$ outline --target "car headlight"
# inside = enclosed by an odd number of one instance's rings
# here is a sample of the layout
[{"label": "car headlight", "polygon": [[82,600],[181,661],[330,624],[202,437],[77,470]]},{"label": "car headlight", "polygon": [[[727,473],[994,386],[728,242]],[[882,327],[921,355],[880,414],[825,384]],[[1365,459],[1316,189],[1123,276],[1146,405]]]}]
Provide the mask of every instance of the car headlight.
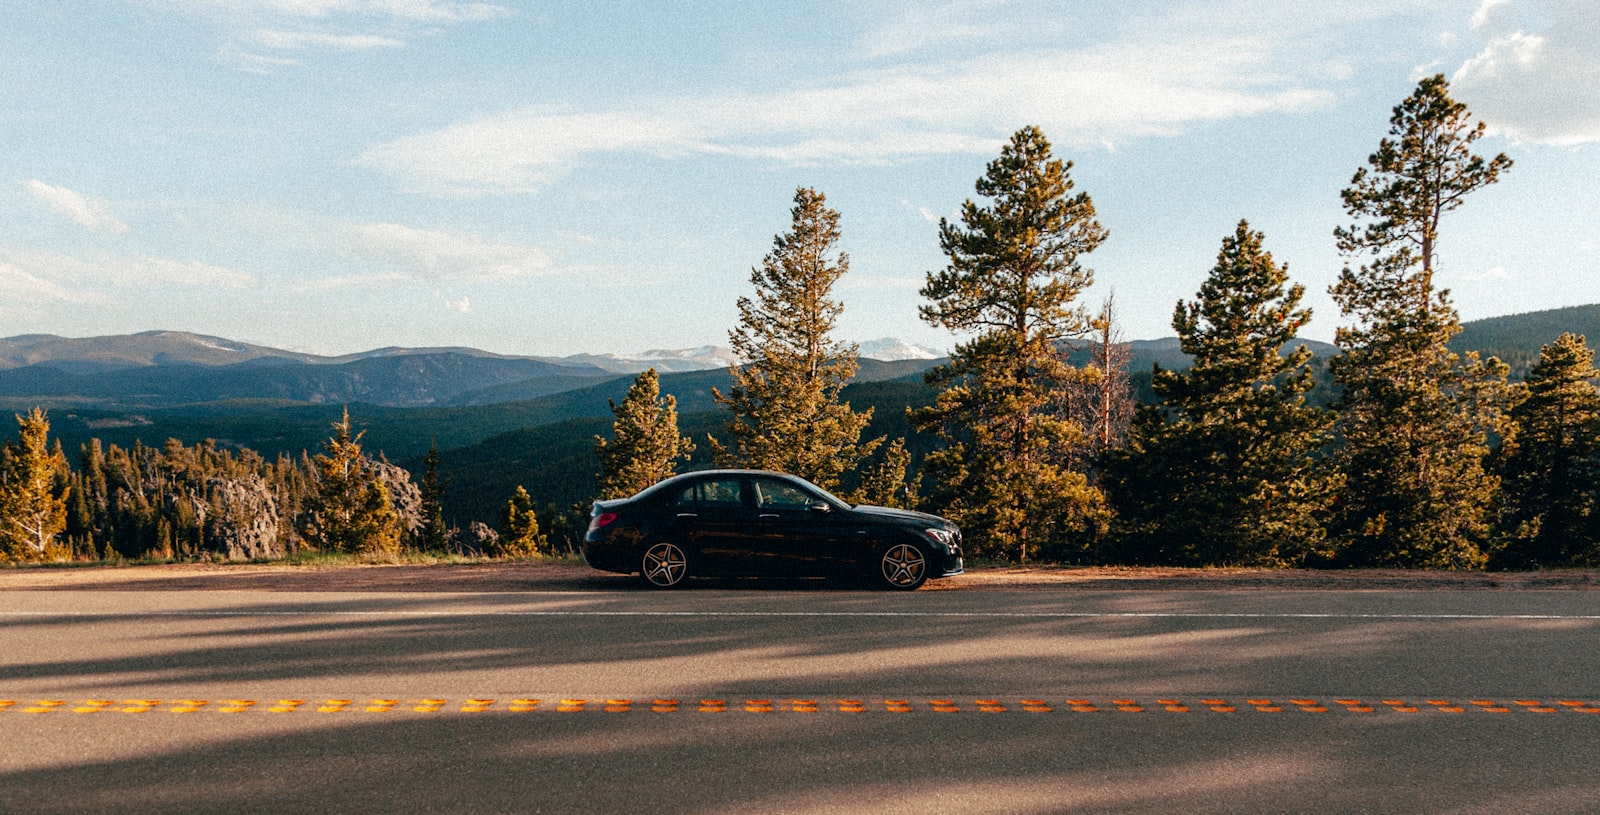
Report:
[{"label": "car headlight", "polygon": [[941,528],[930,528],[922,530],[923,533],[935,542],[947,548],[951,547],[954,541],[955,537],[954,533],[949,530]]}]

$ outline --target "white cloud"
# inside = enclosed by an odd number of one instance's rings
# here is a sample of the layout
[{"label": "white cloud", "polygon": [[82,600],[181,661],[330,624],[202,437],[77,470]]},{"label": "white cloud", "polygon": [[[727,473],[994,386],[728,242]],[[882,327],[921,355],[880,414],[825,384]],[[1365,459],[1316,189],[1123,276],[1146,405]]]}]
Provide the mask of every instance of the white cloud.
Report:
[{"label": "white cloud", "polygon": [[91,298],[33,274],[16,265],[0,260],[0,296],[13,303],[42,300],[49,300],[69,302],[84,302]]},{"label": "white cloud", "polygon": [[360,257],[396,264],[403,273],[415,278],[431,280],[484,280],[522,277],[546,272],[552,265],[550,258],[542,251],[534,247],[492,241],[476,234],[445,230],[424,230],[393,223],[369,223],[351,226],[345,229],[342,236],[346,250]]},{"label": "white cloud", "polygon": [[121,256],[106,252],[96,252],[82,258],[58,253],[15,250],[4,253],[4,259],[41,278],[98,286],[138,286],[165,284],[211,288],[217,287],[242,288],[254,285],[256,280],[252,275],[235,269],[192,261],[177,261],[153,256],[135,257]]},{"label": "white cloud", "polygon": [[585,160],[619,152],[658,158],[699,154],[727,155],[787,163],[888,163],[928,156],[991,153],[1017,126],[1038,123],[1052,139],[1079,144],[1103,144],[1131,138],[1177,134],[1190,124],[1320,104],[1329,97],[1324,92],[1299,87],[1269,71],[1267,48],[1253,41],[1212,41],[1190,43],[1127,45],[1075,52],[980,57],[941,69],[912,67],[858,72],[830,85],[768,94],[668,100],[621,110],[580,112],[534,108],[467,122],[371,148],[359,160],[401,177],[422,188],[442,192],[522,192],[536,189]]},{"label": "white cloud", "polygon": [[144,0],[147,4],[169,12],[208,19],[217,24],[227,41],[215,51],[217,60],[252,73],[267,74],[278,68],[300,65],[303,60],[281,56],[281,52],[302,52],[321,50],[352,52],[404,47],[411,38],[436,34],[442,26],[486,21],[512,14],[511,8],[492,3],[451,0]]},{"label": "white cloud", "polygon": [[1452,78],[1453,91],[1494,131],[1521,140],[1564,146],[1600,141],[1600,18],[1590,0],[1551,0],[1523,3],[1547,14],[1549,23],[1532,32],[1516,24],[1509,0],[1498,3],[1485,2],[1472,20],[1489,38],[1483,50],[1463,63]]},{"label": "white cloud", "polygon": [[1469,23],[1473,29],[1480,29],[1487,25],[1491,14],[1495,8],[1506,4],[1509,0],[1480,0],[1479,5],[1471,17]]},{"label": "white cloud", "polygon": [[405,41],[389,36],[340,34],[313,32],[298,32],[268,29],[255,32],[253,36],[255,42],[268,48],[282,50],[300,50],[312,48],[325,48],[348,51],[357,51],[378,48],[395,48],[405,46]]},{"label": "white cloud", "polygon": [[353,16],[410,21],[422,23],[455,23],[481,21],[510,14],[506,6],[482,2],[459,2],[455,0],[149,0],[150,4],[179,12],[215,16],[275,16],[306,19],[323,19],[339,16]]},{"label": "white cloud", "polygon": [[68,218],[86,228],[95,231],[123,234],[130,231],[129,227],[111,213],[110,204],[104,200],[87,196],[69,189],[53,186],[38,180],[23,181],[24,188],[37,200],[53,211]]},{"label": "white cloud", "polygon": [[462,296],[459,300],[444,299],[444,304],[447,309],[459,313],[466,314],[472,312],[470,298],[466,296]]}]

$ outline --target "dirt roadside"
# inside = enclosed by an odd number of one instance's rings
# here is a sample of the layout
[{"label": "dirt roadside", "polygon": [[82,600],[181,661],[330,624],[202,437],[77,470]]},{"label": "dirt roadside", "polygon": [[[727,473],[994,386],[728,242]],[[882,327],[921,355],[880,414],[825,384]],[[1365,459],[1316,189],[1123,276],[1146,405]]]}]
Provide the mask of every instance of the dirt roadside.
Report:
[{"label": "dirt roadside", "polygon": [[[393,565],[322,567],[272,565],[184,564],[114,567],[0,568],[0,591],[17,590],[261,591],[266,592],[573,592],[634,589],[636,578],[598,572],[574,563],[495,563],[487,564]],[[959,577],[929,582],[922,591],[1048,590],[1213,590],[1236,591],[1308,590],[1600,590],[1600,570],[1565,570],[1503,573],[1384,570],[1324,571],[1249,569],[978,567]],[[777,589],[818,588],[816,581],[765,581],[753,585]],[[709,587],[744,586],[743,582],[705,583]]]}]

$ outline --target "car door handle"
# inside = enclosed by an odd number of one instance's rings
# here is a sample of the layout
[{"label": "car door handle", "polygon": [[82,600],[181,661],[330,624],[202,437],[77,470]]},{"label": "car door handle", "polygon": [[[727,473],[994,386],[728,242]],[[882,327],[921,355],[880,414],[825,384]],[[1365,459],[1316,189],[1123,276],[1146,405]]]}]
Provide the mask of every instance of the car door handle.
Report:
[{"label": "car door handle", "polygon": [[694,513],[680,513],[675,517],[682,518],[698,518],[698,515]]},{"label": "car door handle", "polygon": [[761,519],[776,519],[782,516],[772,513],[765,513],[758,516]]}]

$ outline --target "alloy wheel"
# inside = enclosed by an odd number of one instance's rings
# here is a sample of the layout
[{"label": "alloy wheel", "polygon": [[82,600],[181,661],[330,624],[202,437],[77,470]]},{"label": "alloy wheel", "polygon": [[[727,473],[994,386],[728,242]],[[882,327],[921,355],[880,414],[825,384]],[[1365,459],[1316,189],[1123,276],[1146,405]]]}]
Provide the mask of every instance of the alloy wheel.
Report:
[{"label": "alloy wheel", "polygon": [[881,563],[882,576],[888,586],[895,589],[910,590],[921,586],[927,576],[927,560],[919,548],[910,544],[898,544],[885,551]]},{"label": "alloy wheel", "polygon": [[651,546],[644,552],[641,563],[641,576],[650,585],[661,588],[670,588],[679,585],[687,575],[688,567],[687,557],[681,549],[674,544],[662,542]]}]

